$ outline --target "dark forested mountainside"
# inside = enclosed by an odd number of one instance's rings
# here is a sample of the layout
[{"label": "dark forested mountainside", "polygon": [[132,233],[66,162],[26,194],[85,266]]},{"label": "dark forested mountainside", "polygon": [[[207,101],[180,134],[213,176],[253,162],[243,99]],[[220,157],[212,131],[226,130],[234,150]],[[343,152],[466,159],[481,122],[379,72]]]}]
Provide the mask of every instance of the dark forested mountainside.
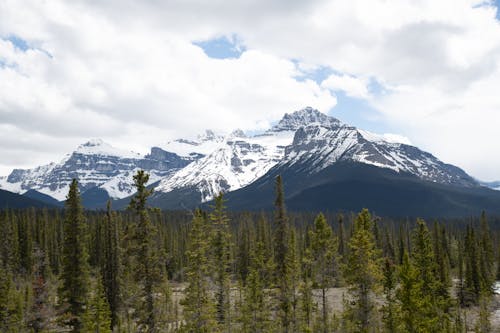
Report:
[{"label": "dark forested mountainside", "polygon": [[38,198],[32,197],[28,195],[27,196],[21,195],[0,189],[0,209],[13,208],[26,208],[33,207],[37,208],[48,207],[56,207],[58,206],[43,201]]},{"label": "dark forested mountainside", "polygon": [[358,213],[342,215],[331,211],[324,214],[287,212],[282,178],[275,179],[274,212],[228,212],[226,206],[231,204],[221,194],[207,210],[164,212],[148,207],[147,173],[139,173],[133,178],[138,191],[127,211],[114,211],[110,205],[103,211],[83,211],[76,181],[71,185],[65,209],[6,209],[0,213],[0,332],[352,332],[492,332],[495,325],[495,281],[500,278],[500,220],[484,214],[468,218],[434,220],[381,218],[364,209]]}]

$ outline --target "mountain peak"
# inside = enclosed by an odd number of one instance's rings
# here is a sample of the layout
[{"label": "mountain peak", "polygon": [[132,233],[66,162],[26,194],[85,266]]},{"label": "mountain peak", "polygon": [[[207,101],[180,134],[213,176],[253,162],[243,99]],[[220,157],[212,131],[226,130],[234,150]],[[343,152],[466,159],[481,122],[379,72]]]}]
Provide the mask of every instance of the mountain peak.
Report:
[{"label": "mountain peak", "polygon": [[239,129],[237,129],[233,131],[230,135],[230,137],[241,138],[245,138],[247,137],[243,130]]},{"label": "mountain peak", "polygon": [[105,144],[103,140],[99,138],[93,138],[91,139],[85,143],[84,143],[80,146],[87,147],[94,147],[101,146]]},{"label": "mountain peak", "polygon": [[214,132],[213,130],[207,129],[204,133],[197,136],[197,139],[202,142],[209,141],[218,141],[222,139],[223,137]]},{"label": "mountain peak", "polygon": [[278,124],[273,127],[273,131],[294,131],[301,127],[309,125],[314,123],[328,126],[335,125],[339,125],[340,121],[323,113],[318,110],[309,106],[299,110],[295,111],[292,113],[285,113],[285,114]]},{"label": "mountain peak", "polygon": [[140,155],[131,151],[124,150],[114,147],[111,145],[98,138],[93,138],[88,141],[78,146],[74,153],[85,155],[90,155],[113,156],[127,158],[138,158]]}]

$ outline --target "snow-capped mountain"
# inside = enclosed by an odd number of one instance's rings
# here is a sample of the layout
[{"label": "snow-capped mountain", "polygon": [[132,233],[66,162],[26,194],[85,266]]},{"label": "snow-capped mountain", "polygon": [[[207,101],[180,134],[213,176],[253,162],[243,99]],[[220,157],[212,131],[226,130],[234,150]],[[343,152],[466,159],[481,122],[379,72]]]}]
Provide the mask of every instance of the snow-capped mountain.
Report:
[{"label": "snow-capped mountain", "polygon": [[[460,169],[443,163],[433,156],[409,145],[392,142],[382,136],[367,132],[345,124],[312,108],[308,107],[290,114],[285,114],[281,121],[263,134],[250,137],[246,137],[241,131],[236,131],[226,137],[216,136],[210,131],[211,140],[194,142],[184,140],[175,142],[178,153],[190,151],[185,145],[191,145],[193,149],[210,145],[211,151],[198,149],[198,153],[207,155],[184,168],[163,179],[156,188],[157,195],[184,188],[193,188],[199,192],[201,202],[208,201],[220,192],[230,192],[248,185],[263,175],[277,164],[290,166],[300,161],[311,172],[317,172],[338,161],[353,161],[413,174],[424,180],[448,184],[471,186],[477,184]],[[180,144],[184,145],[183,150],[178,148]]]},{"label": "snow-capped mountain", "polygon": [[205,150],[197,151],[206,155],[182,169],[163,179],[155,189],[156,195],[184,188],[195,188],[199,193],[200,201],[204,202],[210,200],[220,192],[229,192],[247,185],[260,177],[283,158],[285,146],[291,143],[295,131],[291,127],[286,129],[282,128],[274,128],[260,135],[248,137],[239,129],[225,137],[215,136],[209,143],[205,141],[199,144],[187,143],[193,144],[195,148],[210,145],[211,151]]},{"label": "snow-capped mountain", "polygon": [[[331,119],[330,122],[314,123],[300,128],[296,131],[293,142],[286,150],[284,159],[279,163],[284,166],[290,166],[299,163],[311,173],[316,173],[328,167],[337,162],[356,162],[373,165],[378,167],[391,169],[397,172],[404,172],[412,174],[423,180],[444,184],[464,186],[478,186],[477,182],[462,170],[456,167],[442,162],[432,155],[408,144],[393,142],[384,137],[344,124],[337,120]],[[307,112],[319,112],[314,110]]]},{"label": "snow-capped mountain", "polygon": [[98,187],[104,189],[112,199],[126,198],[134,193],[133,181],[132,176],[139,169],[147,170],[150,174],[150,183],[153,183],[177,169],[182,168],[191,162],[194,158],[181,157],[173,153],[168,152],[156,147],[152,148],[150,154],[143,156],[136,153],[115,148],[99,139],[93,139],[81,145],[72,153],[67,155],[62,161],[31,169],[16,169],[8,176],[0,178],[0,188],[14,192],[23,193],[29,190],[35,190],[41,193],[46,194],[60,201],[65,199],[71,179],[77,178],[82,192]]},{"label": "snow-capped mountain", "polygon": [[178,139],[151,149],[150,153],[144,156],[115,148],[101,140],[92,140],[81,145],[72,153],[67,155],[62,161],[27,170],[16,169],[8,176],[0,178],[0,189],[21,193],[33,190],[64,201],[71,179],[78,178],[82,193],[102,201],[102,192],[114,199],[123,199],[133,194],[134,190],[132,177],[138,169],[145,169],[150,175],[150,184],[157,183],[151,202],[164,208],[176,208],[195,205],[209,201],[220,192],[231,192],[255,183],[273,170],[299,169],[301,177],[318,174],[336,164],[345,162],[376,167],[403,175],[409,175],[425,182],[469,188],[479,187],[479,183],[457,167],[443,163],[434,156],[404,142],[399,142],[392,137],[374,134],[346,124],[315,109],[308,107],[283,116],[276,125],[261,134],[249,136],[237,129],[228,135],[221,135],[208,130],[194,139]]}]

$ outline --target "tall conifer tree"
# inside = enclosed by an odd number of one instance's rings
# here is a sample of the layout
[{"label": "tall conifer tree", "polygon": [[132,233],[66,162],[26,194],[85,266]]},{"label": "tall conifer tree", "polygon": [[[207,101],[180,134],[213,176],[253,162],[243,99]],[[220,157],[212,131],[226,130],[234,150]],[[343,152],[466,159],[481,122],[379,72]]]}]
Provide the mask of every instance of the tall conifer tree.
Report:
[{"label": "tall conifer tree", "polygon": [[182,303],[184,307],[185,331],[192,333],[210,333],[219,331],[216,316],[215,303],[210,291],[209,279],[210,271],[208,256],[209,250],[209,239],[207,239],[207,227],[206,222],[200,210],[196,210],[189,235],[189,249],[187,253],[187,270],[186,274],[188,285],[185,291],[185,297]]},{"label": "tall conifer tree", "polygon": [[135,251],[136,257],[136,270],[135,274],[138,283],[141,287],[141,298],[145,304],[140,309],[140,322],[145,332],[154,332],[156,323],[154,301],[155,288],[158,286],[161,280],[157,247],[154,243],[154,237],[156,234],[156,228],[151,224],[149,213],[146,205],[148,197],[152,194],[152,190],[145,187],[149,180],[149,175],[140,169],[133,178],[135,186],[137,190],[129,205],[129,209],[133,210],[138,217],[138,223],[135,229],[135,237],[136,247]]},{"label": "tall conifer tree", "polygon": [[77,180],[73,179],[67,196],[65,213],[64,232],[63,263],[61,278],[62,280],[61,293],[62,300],[69,305],[68,310],[71,316],[69,324],[73,326],[73,332],[80,332],[82,328],[82,318],[88,293],[89,273],[88,252],[86,246],[88,237],[81,204]]},{"label": "tall conifer tree", "polygon": [[347,319],[351,321],[355,331],[364,333],[373,331],[376,327],[375,314],[375,307],[373,293],[379,289],[381,280],[382,279],[380,250],[376,248],[375,239],[373,233],[373,221],[371,216],[367,209],[363,209],[358,215],[355,221],[354,226],[353,234],[349,242],[349,252],[344,270],[344,276],[346,281],[349,286],[349,291],[355,303],[346,310]]},{"label": "tall conifer tree", "polygon": [[118,313],[120,305],[120,295],[121,283],[120,279],[121,269],[121,265],[119,239],[119,232],[115,215],[111,210],[111,202],[108,200],[105,223],[105,240],[104,255],[103,280],[107,301],[109,305],[111,313],[111,327],[113,327],[117,324],[118,318]]},{"label": "tall conifer tree", "polygon": [[231,315],[231,305],[230,296],[232,268],[231,255],[232,242],[229,227],[229,220],[225,211],[223,194],[221,192],[215,199],[215,204],[210,215],[210,219],[212,223],[213,234],[212,245],[214,260],[214,276],[216,308],[217,320],[222,327],[224,327],[224,331],[230,332],[232,320]]},{"label": "tall conifer tree", "polygon": [[312,260],[312,264],[315,268],[313,271],[313,282],[316,287],[321,290],[321,315],[318,328],[321,332],[325,333],[330,331],[330,327],[329,318],[330,314],[327,293],[328,289],[334,286],[337,273],[337,253],[336,249],[338,248],[337,239],[334,237],[332,228],[327,223],[326,219],[323,214],[319,214],[315,219],[313,229],[309,232]]},{"label": "tall conifer tree", "polygon": [[290,332],[292,306],[291,287],[289,245],[289,224],[286,212],[282,177],[279,175],[276,179],[275,221],[276,228],[275,233],[275,251],[276,275],[279,291],[278,299],[279,299],[279,315],[282,331],[286,333]]}]

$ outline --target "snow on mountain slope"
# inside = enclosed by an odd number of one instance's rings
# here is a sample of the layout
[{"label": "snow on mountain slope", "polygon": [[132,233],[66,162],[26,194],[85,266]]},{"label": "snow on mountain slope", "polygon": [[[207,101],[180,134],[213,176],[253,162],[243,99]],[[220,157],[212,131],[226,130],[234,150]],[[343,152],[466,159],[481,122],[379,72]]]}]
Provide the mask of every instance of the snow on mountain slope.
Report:
[{"label": "snow on mountain slope", "polygon": [[114,156],[122,158],[126,158],[135,159],[141,158],[141,155],[132,151],[128,151],[116,148],[105,142],[101,139],[94,138],[83,144],[78,147],[74,152],[75,153],[85,155],[110,156]]},{"label": "snow on mountain slope", "polygon": [[181,188],[194,187],[198,190],[202,202],[208,201],[220,192],[232,191],[247,185],[265,174],[268,170],[282,159],[285,146],[291,143],[295,131],[287,130],[273,131],[271,130],[263,134],[247,138],[241,131],[236,131],[221,140],[218,140],[212,152],[175,173],[170,177],[164,178],[155,189],[155,193],[168,192]]},{"label": "snow on mountain slope", "polygon": [[[190,146],[184,153],[199,147],[209,147],[212,151],[197,149],[205,156],[161,181],[156,190],[156,196],[179,189],[191,188],[199,193],[201,203],[208,201],[221,191],[228,192],[244,187],[262,176],[274,166],[292,166],[298,162],[307,172],[315,173],[339,161],[352,161],[412,174],[424,180],[463,186],[474,186],[478,184],[460,169],[443,163],[430,154],[408,144],[408,139],[395,135],[379,135],[347,125],[312,108],[307,108],[285,115],[278,123],[262,135],[247,137],[239,131],[224,138],[216,135],[212,132],[208,132],[209,143],[200,139],[196,141],[176,140],[176,152],[181,153],[179,145]],[[164,148],[174,150],[172,145]]]},{"label": "snow on mountain slope", "polygon": [[193,159],[181,157],[153,146],[150,154],[144,156],[131,152],[118,149],[98,139],[93,139],[81,145],[72,153],[67,155],[62,161],[27,170],[15,169],[9,176],[0,178],[0,188],[19,193],[23,193],[31,189],[48,195],[60,201],[65,200],[69,186],[73,178],[78,179],[81,192],[97,187],[105,189],[110,197],[116,199],[126,197],[134,193],[134,189],[132,175],[139,169],[147,170],[150,174],[150,183],[154,182],[176,170],[190,163]]},{"label": "snow on mountain slope", "polygon": [[0,177],[0,188],[19,193],[32,189],[64,201],[71,179],[78,178],[82,193],[95,188],[105,190],[111,198],[120,199],[132,195],[135,190],[132,177],[137,170],[142,169],[150,173],[150,183],[159,182],[153,195],[159,199],[162,194],[186,188],[200,198],[200,202],[208,201],[221,191],[226,192],[245,187],[264,175],[275,166],[289,167],[297,165],[306,172],[313,173],[318,172],[339,161],[345,161],[368,164],[414,175],[426,181],[469,187],[479,184],[459,168],[442,162],[432,155],[410,145],[407,139],[394,135],[379,135],[350,126],[313,108],[309,107],[286,115],[272,128],[260,135],[247,136],[239,129],[224,137],[209,130],[193,139],[178,139],[159,147],[152,147],[150,153],[144,156],[115,148],[99,139],[94,139],[80,146],[60,162],[26,170],[16,169],[8,177]]},{"label": "snow on mountain slope", "polygon": [[202,134],[193,139],[179,139],[169,142],[165,145],[161,146],[162,149],[166,151],[171,152],[183,157],[189,157],[194,158],[204,156],[209,154],[215,150],[224,140],[224,136],[219,135],[215,134],[212,130],[207,130]]},{"label": "snow on mountain slope", "polygon": [[410,173],[424,180],[445,184],[450,184],[462,186],[476,186],[477,182],[460,169],[442,162],[432,155],[407,144],[394,142],[393,138],[388,139],[383,136],[373,134],[339,122],[333,121],[329,123],[314,124],[303,127],[296,131],[293,144],[286,149],[285,158],[280,164],[289,166],[299,163],[311,172],[318,172],[338,161],[346,161],[359,162],[393,170],[397,172],[405,172]]}]

